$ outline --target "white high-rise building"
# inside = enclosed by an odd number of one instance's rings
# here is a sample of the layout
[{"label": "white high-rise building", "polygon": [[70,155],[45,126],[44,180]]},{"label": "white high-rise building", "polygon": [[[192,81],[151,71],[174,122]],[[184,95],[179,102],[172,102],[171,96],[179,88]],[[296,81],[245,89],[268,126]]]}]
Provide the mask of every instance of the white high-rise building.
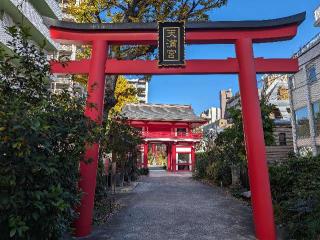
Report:
[{"label": "white high-rise building", "polygon": [[[51,89],[54,93],[58,93],[64,90],[68,90],[73,92],[78,96],[85,96],[86,94],[86,87],[83,85],[77,82],[73,81],[71,76],[70,75],[60,74],[55,74],[55,75],[52,82],[51,83]],[[60,59],[76,60],[76,56],[77,46],[73,44],[60,44],[56,56],[57,59],[62,58]],[[75,21],[72,15],[68,14],[67,12],[67,8],[69,4],[79,4],[80,0],[57,0],[62,13],[62,20],[65,21],[71,22]]]},{"label": "white high-rise building", "polygon": [[128,79],[128,82],[136,88],[138,93],[137,95],[138,97],[139,103],[148,103],[148,90],[149,84],[148,80],[144,79]]},{"label": "white high-rise building", "polygon": [[41,45],[44,39],[47,43],[44,48],[47,53],[51,54],[59,49],[59,44],[55,43],[50,37],[49,29],[45,25],[43,22],[42,16],[45,16],[56,19],[62,19],[62,13],[59,6],[57,1],[53,0],[31,0],[27,1],[23,0],[0,0],[0,44],[5,47],[6,50],[9,50],[7,42],[11,40],[11,36],[6,32],[6,27],[15,25],[22,24],[30,29],[31,40],[37,45]]},{"label": "white high-rise building", "polygon": [[210,107],[210,108],[204,111],[200,114],[200,118],[201,117],[208,120],[210,124],[211,123],[215,122],[220,119],[221,119],[221,109],[216,107]]}]

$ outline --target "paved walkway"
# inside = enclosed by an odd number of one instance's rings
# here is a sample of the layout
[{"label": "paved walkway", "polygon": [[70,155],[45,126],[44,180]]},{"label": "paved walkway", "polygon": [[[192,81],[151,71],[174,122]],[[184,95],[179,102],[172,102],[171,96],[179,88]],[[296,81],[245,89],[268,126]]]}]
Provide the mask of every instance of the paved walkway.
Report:
[{"label": "paved walkway", "polygon": [[216,187],[207,186],[192,179],[190,174],[186,173],[182,174],[172,174],[161,171],[151,172],[149,177],[144,177],[133,191],[125,195],[121,200],[126,206],[110,220],[108,224],[96,228],[92,236],[85,239],[96,240],[203,240],[208,240],[219,239],[223,240],[232,239],[238,240],[247,239],[254,239],[250,208],[244,205],[239,201],[225,194],[224,191]]}]

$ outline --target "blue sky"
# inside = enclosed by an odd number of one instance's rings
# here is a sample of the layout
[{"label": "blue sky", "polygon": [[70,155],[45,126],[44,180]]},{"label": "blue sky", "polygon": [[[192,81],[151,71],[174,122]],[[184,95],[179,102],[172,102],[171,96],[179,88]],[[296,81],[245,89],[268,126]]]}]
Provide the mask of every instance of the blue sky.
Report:
[{"label": "blue sky", "polygon": [[[300,27],[297,36],[292,40],[284,42],[261,44],[256,44],[254,47],[255,56],[268,58],[277,57],[289,57],[320,31],[320,29],[313,26],[314,21],[313,12],[320,4],[320,0],[229,0],[228,5],[220,9],[212,11],[210,14],[211,20],[215,21],[224,20],[257,20],[283,17],[306,11],[307,13],[307,19]],[[153,76],[149,86],[149,103],[156,103],[183,104],[191,104],[197,114],[211,106],[219,106],[219,90],[231,88],[234,92],[238,91],[238,80],[237,75],[169,75],[167,76]],[[233,45],[195,45],[186,47],[186,59],[210,59],[234,57],[235,53]]]}]

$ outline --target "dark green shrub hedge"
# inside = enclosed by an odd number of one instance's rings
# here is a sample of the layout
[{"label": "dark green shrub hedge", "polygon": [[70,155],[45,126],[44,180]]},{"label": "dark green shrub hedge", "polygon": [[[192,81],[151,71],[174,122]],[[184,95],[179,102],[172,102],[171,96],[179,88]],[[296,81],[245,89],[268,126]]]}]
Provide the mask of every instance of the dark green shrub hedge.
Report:
[{"label": "dark green shrub hedge", "polygon": [[231,170],[230,166],[227,162],[223,161],[214,161],[207,167],[206,172],[206,178],[211,179],[209,180],[214,180],[215,183],[219,185],[227,186],[231,185],[232,181]]},{"label": "dark green shrub hedge", "polygon": [[193,172],[193,177],[197,178],[202,179],[206,177],[206,170],[209,165],[211,162],[210,158],[209,160],[209,156],[208,152],[198,152],[200,153],[196,153],[196,161],[195,168]]},{"label": "dark green shrub hedge", "polygon": [[140,168],[139,170],[139,174],[142,175],[148,175],[149,173],[149,168]]},{"label": "dark green shrub hedge", "polygon": [[82,100],[75,98],[66,93],[59,95],[54,95],[47,90],[49,73],[49,64],[44,53],[28,42],[28,32],[23,29],[10,28],[10,32],[14,39],[9,44],[14,52],[9,55],[0,50],[0,239],[7,239],[39,240],[48,239],[59,239],[64,233],[70,229],[70,225],[76,216],[75,207],[80,201],[80,193],[78,187],[78,172],[79,162],[83,157],[85,140],[89,143],[95,138],[94,124],[83,116],[84,105]]},{"label": "dark green shrub hedge", "polygon": [[319,239],[320,235],[320,157],[310,158],[299,158],[295,157],[290,159],[287,161],[270,166],[270,179],[275,211],[275,213],[278,223],[284,225],[288,233],[287,239],[306,239],[310,240],[315,239]]}]

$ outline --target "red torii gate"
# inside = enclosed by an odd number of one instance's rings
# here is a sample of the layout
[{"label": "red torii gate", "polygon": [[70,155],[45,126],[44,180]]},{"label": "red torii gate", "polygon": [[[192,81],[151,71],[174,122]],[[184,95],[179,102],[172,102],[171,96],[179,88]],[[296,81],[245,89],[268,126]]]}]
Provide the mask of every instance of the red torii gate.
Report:
[{"label": "red torii gate", "polygon": [[[237,58],[233,58],[214,60],[186,60],[186,67],[176,68],[159,68],[156,60],[124,60],[108,59],[108,47],[113,44],[122,45],[140,44],[145,45],[158,45],[158,28],[157,23],[83,24],[64,22],[47,18],[43,19],[49,27],[52,39],[63,43],[92,44],[92,55],[90,60],[70,61],[66,67],[56,62],[51,63],[52,73],[80,74],[89,74],[87,107],[85,113],[90,118],[100,123],[102,119],[105,81],[105,74],[239,74],[239,82],[241,97],[243,121],[251,191],[253,211],[256,235],[258,239],[272,240],[276,238],[274,220],[264,139],[256,78],[256,73],[294,73],[298,71],[298,63],[296,59],[274,59],[254,58],[252,45],[255,43],[272,42],[292,39],[297,33],[298,25],[305,20],[305,13],[278,19],[258,21],[239,21],[205,22],[201,23],[191,22],[186,22],[186,44],[235,44]],[[95,144],[87,148],[85,158],[90,158],[94,160],[89,164],[81,162],[80,167],[81,179],[79,185],[84,193],[79,210],[80,216],[75,225],[76,229],[75,236],[85,236],[90,234],[96,182],[96,174],[99,146]],[[96,108],[90,108],[92,104],[96,104]]]}]

